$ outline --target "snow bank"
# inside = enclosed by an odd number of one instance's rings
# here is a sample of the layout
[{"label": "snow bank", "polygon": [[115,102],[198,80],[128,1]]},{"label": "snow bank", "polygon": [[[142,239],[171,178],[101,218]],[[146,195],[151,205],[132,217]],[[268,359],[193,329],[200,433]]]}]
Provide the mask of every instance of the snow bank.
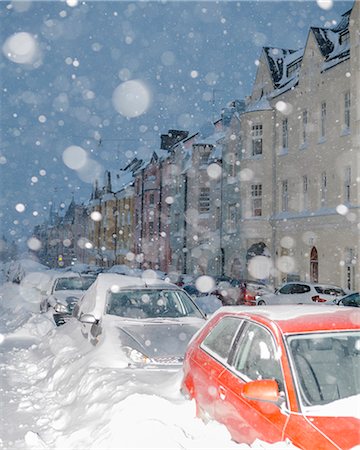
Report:
[{"label": "snow bank", "polygon": [[295,448],[285,442],[277,443],[272,445],[257,441],[251,446],[234,443],[225,427],[216,422],[204,423],[196,417],[194,402],[185,399],[180,392],[181,372],[132,371],[114,366],[113,361],[115,355],[110,352],[102,352],[101,346],[95,348],[81,336],[80,324],[75,320],[57,328],[46,314],[35,313],[25,308],[26,302],[21,294],[19,286],[9,284],[1,286],[0,303],[1,329],[2,337],[0,350],[3,350],[7,372],[0,371],[4,381],[2,392],[4,397],[3,434],[0,447],[19,450],[26,449],[173,449],[270,449]]}]

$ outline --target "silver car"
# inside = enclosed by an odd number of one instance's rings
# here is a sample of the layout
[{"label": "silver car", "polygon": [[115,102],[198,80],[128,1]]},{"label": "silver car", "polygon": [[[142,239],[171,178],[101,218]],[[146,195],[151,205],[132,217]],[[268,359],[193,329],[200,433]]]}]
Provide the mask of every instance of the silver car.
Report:
[{"label": "silver car", "polygon": [[206,316],[197,306],[186,292],[174,284],[159,279],[147,279],[116,274],[99,274],[96,281],[85,294],[75,308],[74,314],[80,322],[82,335],[94,345],[108,341],[112,346],[112,352],[123,361],[125,367],[136,368],[176,370],[182,366],[184,354],[188,343],[192,337],[206,322]]},{"label": "silver car", "polygon": [[333,303],[336,298],[345,295],[345,291],[340,287],[332,285],[318,283],[298,282],[288,282],[283,285],[274,293],[261,295],[256,298],[256,304],[259,305],[288,304],[302,304],[325,303]]},{"label": "silver car", "polygon": [[40,312],[46,312],[50,309],[52,310],[55,323],[58,325],[64,324],[68,319],[72,317],[72,312],[77,302],[88,288],[92,285],[96,278],[96,275],[90,275],[68,272],[55,272],[51,276],[46,288],[41,292],[42,298],[40,305]]}]

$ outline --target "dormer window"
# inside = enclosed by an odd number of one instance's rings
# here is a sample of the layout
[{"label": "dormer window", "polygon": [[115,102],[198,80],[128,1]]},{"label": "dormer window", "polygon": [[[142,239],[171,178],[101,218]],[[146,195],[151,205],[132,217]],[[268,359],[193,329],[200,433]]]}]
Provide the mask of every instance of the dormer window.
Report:
[{"label": "dormer window", "polygon": [[287,68],[287,77],[292,77],[297,70],[300,66],[301,64],[301,60],[297,60],[290,64],[289,65]]},{"label": "dormer window", "polygon": [[350,35],[349,30],[345,30],[344,32],[340,34],[340,37],[339,42],[341,45],[345,45],[349,43],[350,37]]}]

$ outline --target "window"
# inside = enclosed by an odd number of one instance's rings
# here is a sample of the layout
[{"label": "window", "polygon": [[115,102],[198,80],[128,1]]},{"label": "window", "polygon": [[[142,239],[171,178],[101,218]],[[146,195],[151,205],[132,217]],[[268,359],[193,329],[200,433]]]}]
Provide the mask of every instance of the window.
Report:
[{"label": "window", "polygon": [[251,193],[252,211],[252,215],[253,217],[257,217],[262,216],[262,184],[253,184],[255,185],[251,185]]},{"label": "window", "polygon": [[325,170],[321,175],[321,186],[320,190],[321,200],[321,206],[325,206],[326,205],[327,189],[327,176]]},{"label": "window", "polygon": [[307,210],[308,208],[308,179],[307,175],[304,175],[302,178],[302,184],[303,202],[303,210]]},{"label": "window", "polygon": [[345,251],[346,276],[346,285],[347,289],[351,290],[355,290],[355,272],[356,254],[354,249],[352,248],[346,248]]},{"label": "window", "polygon": [[350,93],[349,91],[344,94],[344,125],[346,129],[350,129]]},{"label": "window", "polygon": [[351,167],[347,167],[345,170],[344,190],[344,201],[348,203],[350,203],[351,199]]},{"label": "window", "polygon": [[349,43],[350,39],[350,34],[348,29],[340,35],[340,44],[345,46],[346,45]]},{"label": "window", "polygon": [[236,175],[236,162],[234,153],[230,153],[228,159],[229,168],[228,169],[228,173],[230,177],[235,177]]},{"label": "window", "polygon": [[287,284],[282,287],[279,291],[279,293],[284,294],[301,294],[306,293],[310,291],[310,287],[306,285],[293,283],[295,284]]},{"label": "window", "polygon": [[304,110],[302,114],[302,143],[305,144],[307,140],[307,131],[308,119],[308,115],[307,110]]},{"label": "window", "polygon": [[174,230],[175,232],[179,232],[180,230],[180,213],[175,213],[174,216],[175,225]]},{"label": "window", "polygon": [[200,187],[199,202],[199,212],[201,213],[205,213],[210,211],[210,188],[206,187],[202,187],[201,189]]},{"label": "window", "polygon": [[148,223],[148,227],[149,237],[153,237],[154,235],[154,221],[149,221]]},{"label": "window", "polygon": [[326,130],[325,123],[326,125],[326,102],[322,102],[321,104],[321,108],[320,127],[320,136],[321,138],[325,138]]},{"label": "window", "polygon": [[228,230],[230,232],[234,232],[236,231],[237,213],[237,209],[236,204],[229,204],[228,209],[228,218],[227,216]]},{"label": "window", "polygon": [[284,384],[281,365],[277,355],[275,343],[270,333],[262,327],[254,323],[248,323],[241,336],[238,343],[238,347],[234,358],[233,365],[236,371],[243,375],[250,380],[273,379],[278,382],[280,390],[284,390]]},{"label": "window", "polygon": [[286,211],[288,211],[288,180],[284,180],[282,183],[282,192],[281,207],[283,212]]},{"label": "window", "polygon": [[202,348],[221,360],[226,361],[229,355],[231,348],[233,342],[237,331],[243,320],[233,317],[225,317],[217,323],[213,329],[207,336],[201,344],[201,348]]},{"label": "window", "polygon": [[262,153],[262,144],[263,128],[261,124],[259,125],[253,125],[252,128],[252,156],[261,155]]},{"label": "window", "polygon": [[150,193],[149,196],[149,206],[153,207],[155,202],[155,198],[154,193]]},{"label": "window", "polygon": [[282,121],[282,148],[284,149],[288,149],[288,120],[287,118]]},{"label": "window", "polygon": [[300,66],[301,62],[301,60],[299,60],[294,62],[287,67],[287,77],[292,77]]},{"label": "window", "polygon": [[207,147],[199,147],[200,151],[200,163],[201,165],[208,164],[208,162],[210,155],[211,152],[210,147],[206,146]]}]

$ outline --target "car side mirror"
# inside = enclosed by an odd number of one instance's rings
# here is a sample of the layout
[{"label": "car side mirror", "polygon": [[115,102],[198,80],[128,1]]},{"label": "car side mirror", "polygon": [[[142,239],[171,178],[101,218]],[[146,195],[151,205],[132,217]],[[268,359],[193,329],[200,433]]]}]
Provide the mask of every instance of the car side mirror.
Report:
[{"label": "car side mirror", "polygon": [[257,380],[249,382],[244,385],[242,395],[246,398],[250,400],[269,402],[277,404],[280,402],[280,393],[278,384],[275,380],[269,379],[263,380]]},{"label": "car side mirror", "polygon": [[97,324],[98,322],[98,320],[91,314],[82,314],[79,319],[79,320],[81,323],[92,324]]}]

